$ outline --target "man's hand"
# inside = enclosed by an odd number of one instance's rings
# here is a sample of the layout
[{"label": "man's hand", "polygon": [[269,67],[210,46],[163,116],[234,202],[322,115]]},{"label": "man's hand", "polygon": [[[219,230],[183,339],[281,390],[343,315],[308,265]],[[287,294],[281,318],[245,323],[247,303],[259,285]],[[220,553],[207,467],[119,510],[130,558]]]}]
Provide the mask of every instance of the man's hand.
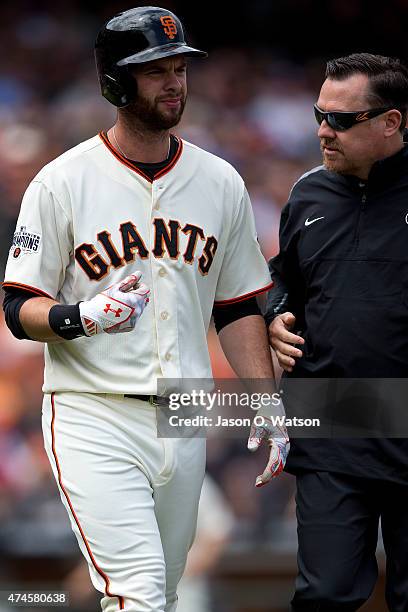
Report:
[{"label": "man's hand", "polygon": [[142,272],[136,272],[98,294],[89,301],[81,302],[79,306],[82,324],[87,336],[91,336],[101,332],[110,333],[121,333],[133,330],[138,320],[142,314],[149,300],[150,289],[144,284],[140,282]]},{"label": "man's hand", "polygon": [[292,313],[286,312],[275,317],[269,327],[269,341],[276,354],[280,366],[286,371],[291,372],[295,363],[295,358],[299,358],[303,355],[302,351],[295,347],[296,344],[304,344],[304,339],[290,331],[294,328],[296,319]]},{"label": "man's hand", "polygon": [[277,476],[283,471],[290,448],[290,444],[287,432],[286,427],[274,426],[269,417],[265,416],[260,417],[258,412],[258,419],[263,420],[263,424],[256,425],[255,423],[252,424],[248,441],[248,449],[253,452],[257,450],[263,441],[266,441],[270,448],[269,459],[267,464],[262,474],[257,476],[255,486],[260,487],[266,484],[273,478]]}]

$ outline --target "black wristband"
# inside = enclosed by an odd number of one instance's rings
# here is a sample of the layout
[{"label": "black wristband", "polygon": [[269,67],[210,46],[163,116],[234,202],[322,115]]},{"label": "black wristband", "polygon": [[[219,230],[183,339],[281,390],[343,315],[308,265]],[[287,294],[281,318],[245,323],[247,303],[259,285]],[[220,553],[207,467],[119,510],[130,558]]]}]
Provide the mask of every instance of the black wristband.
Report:
[{"label": "black wristband", "polygon": [[58,335],[66,340],[71,340],[86,335],[83,328],[80,316],[79,304],[73,305],[61,305],[57,304],[57,305],[52,306],[49,312],[49,324],[52,330]]}]

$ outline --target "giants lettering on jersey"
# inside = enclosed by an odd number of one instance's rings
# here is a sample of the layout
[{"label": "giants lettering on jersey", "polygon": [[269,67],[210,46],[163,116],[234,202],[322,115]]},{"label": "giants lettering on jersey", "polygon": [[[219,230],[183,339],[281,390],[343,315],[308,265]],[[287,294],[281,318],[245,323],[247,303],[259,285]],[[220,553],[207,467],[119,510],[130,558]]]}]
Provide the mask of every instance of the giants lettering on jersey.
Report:
[{"label": "giants lettering on jersey", "polygon": [[[196,256],[198,263],[198,269],[203,276],[207,275],[211,267],[217,250],[218,242],[214,236],[206,237],[202,228],[188,223],[182,227],[178,220],[172,220],[166,221],[161,218],[153,218],[153,248],[151,252],[155,258],[161,258],[168,257],[173,260],[178,260],[181,254],[185,263],[192,265]],[[97,234],[97,239],[105,251],[103,257],[94,244],[84,243],[75,248],[75,258],[90,280],[100,281],[108,272],[111,265],[116,269],[134,261],[136,257],[143,259],[149,258],[149,251],[135,224],[131,221],[127,221],[120,224],[119,230],[122,244],[122,252],[119,253],[112,240],[110,232],[103,230]],[[195,255],[199,241],[204,244],[199,257]],[[180,245],[180,238],[184,239]]]}]

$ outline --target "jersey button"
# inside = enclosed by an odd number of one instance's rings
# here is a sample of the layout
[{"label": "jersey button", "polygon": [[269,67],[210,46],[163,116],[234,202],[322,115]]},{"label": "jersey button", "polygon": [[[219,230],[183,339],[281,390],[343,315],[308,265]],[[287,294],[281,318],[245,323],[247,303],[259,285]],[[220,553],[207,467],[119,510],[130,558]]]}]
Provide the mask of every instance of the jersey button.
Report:
[{"label": "jersey button", "polygon": [[159,273],[160,276],[162,277],[166,276],[167,272],[165,269],[166,268],[160,268]]},{"label": "jersey button", "polygon": [[167,311],[162,311],[160,317],[161,315],[162,320],[167,320],[169,315]]},{"label": "jersey button", "polygon": [[169,352],[168,351],[165,355],[165,359],[166,361],[170,361],[172,357],[171,353]]}]

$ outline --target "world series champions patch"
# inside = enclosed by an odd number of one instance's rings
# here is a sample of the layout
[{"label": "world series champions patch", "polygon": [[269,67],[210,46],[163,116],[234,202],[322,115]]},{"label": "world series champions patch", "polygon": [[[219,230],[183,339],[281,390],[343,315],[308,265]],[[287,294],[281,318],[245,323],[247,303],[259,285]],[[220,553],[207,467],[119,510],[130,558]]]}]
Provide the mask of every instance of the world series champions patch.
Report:
[{"label": "world series champions patch", "polygon": [[39,252],[41,241],[41,235],[39,234],[27,231],[26,226],[21,226],[14,234],[11,249],[10,249],[13,253],[14,258],[20,257],[21,253],[32,253],[34,254]]}]

